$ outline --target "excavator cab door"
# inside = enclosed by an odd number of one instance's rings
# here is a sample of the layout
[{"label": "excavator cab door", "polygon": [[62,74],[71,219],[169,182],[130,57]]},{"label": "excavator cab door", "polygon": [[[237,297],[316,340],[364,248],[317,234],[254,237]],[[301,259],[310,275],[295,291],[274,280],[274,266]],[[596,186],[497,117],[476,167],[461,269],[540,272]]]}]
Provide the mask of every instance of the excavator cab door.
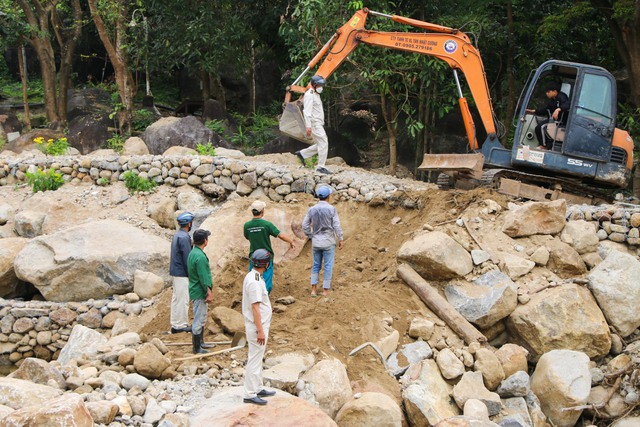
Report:
[{"label": "excavator cab door", "polygon": [[600,161],[608,161],[610,155],[615,124],[616,106],[616,88],[612,75],[602,69],[594,67],[581,69],[578,78],[563,144],[562,150],[565,155]]}]

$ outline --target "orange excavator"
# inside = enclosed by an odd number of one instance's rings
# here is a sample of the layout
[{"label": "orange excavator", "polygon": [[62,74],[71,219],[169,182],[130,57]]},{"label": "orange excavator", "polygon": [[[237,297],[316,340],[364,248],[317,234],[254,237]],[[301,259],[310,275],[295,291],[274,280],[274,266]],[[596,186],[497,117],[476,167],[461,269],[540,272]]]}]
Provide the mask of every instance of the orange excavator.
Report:
[{"label": "orange excavator", "polygon": [[[500,143],[498,135],[499,124],[495,117],[485,71],[479,51],[472,44],[469,36],[459,30],[410,18],[376,12],[365,8],[356,12],[331,38],[313,58],[298,78],[287,89],[280,128],[283,133],[304,140],[301,102],[291,100],[293,94],[303,94],[308,87],[298,85],[304,76],[320,63],[314,74],[328,78],[360,44],[375,46],[433,56],[446,62],[452,70],[458,91],[460,108],[468,140],[468,154],[425,154],[419,169],[441,171],[437,184],[443,188],[470,188],[481,185],[491,186],[506,194],[537,200],[564,198],[573,203],[590,203],[610,198],[612,188],[624,188],[630,179],[633,162],[633,141],[627,131],[616,128],[616,87],[614,77],[606,70],[597,66],[554,60],[547,61],[532,72],[519,100],[516,116],[517,123],[512,148],[506,148]],[[552,82],[569,98],[570,107],[566,117],[560,122],[531,112],[535,101],[543,98],[544,88]],[[364,29],[369,15],[386,18],[421,31],[385,32]],[[487,135],[481,145],[477,138],[476,127],[460,83],[458,70],[463,73]],[[542,141],[538,141],[533,131],[539,123],[542,127]]]}]

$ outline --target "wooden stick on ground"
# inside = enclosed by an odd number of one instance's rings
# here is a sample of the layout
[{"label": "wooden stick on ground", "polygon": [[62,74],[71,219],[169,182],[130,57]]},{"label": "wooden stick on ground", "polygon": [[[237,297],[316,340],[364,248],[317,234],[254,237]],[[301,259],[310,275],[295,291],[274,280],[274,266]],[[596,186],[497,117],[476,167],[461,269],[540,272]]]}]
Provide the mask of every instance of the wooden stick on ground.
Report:
[{"label": "wooden stick on ground", "polygon": [[197,354],[190,356],[175,359],[172,361],[183,361],[187,360],[204,358],[233,351],[244,348],[246,346],[244,345],[238,345],[238,346],[226,349],[208,353],[201,354]]},{"label": "wooden stick on ground", "polygon": [[464,340],[467,345],[473,342],[486,343],[488,339],[470,323],[434,289],[411,267],[406,264],[401,264],[397,269],[397,275],[406,282],[409,286],[433,312],[439,316],[450,328]]}]

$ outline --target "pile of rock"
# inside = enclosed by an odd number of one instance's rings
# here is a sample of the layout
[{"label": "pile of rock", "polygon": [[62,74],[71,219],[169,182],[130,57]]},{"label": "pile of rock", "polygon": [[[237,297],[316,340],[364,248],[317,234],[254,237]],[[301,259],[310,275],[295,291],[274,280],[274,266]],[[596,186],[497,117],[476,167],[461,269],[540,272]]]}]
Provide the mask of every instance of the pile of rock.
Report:
[{"label": "pile of rock", "polygon": [[[419,202],[407,196],[405,191],[426,189],[429,184],[368,173],[363,173],[347,168],[333,175],[324,175],[299,167],[279,166],[272,163],[246,161],[238,158],[242,153],[221,149],[221,153],[215,157],[186,154],[174,155],[176,151],[185,152],[178,147],[174,147],[161,155],[118,155],[114,152],[93,153],[88,156],[74,156],[50,157],[36,151],[26,152],[18,156],[9,156],[4,152],[0,158],[0,185],[13,185],[26,182],[26,173],[52,169],[60,172],[66,182],[76,185],[82,183],[104,185],[123,180],[123,174],[128,171],[162,185],[177,187],[188,185],[198,188],[209,197],[222,200],[232,194],[255,197],[263,194],[275,201],[285,200],[300,192],[313,193],[318,183],[329,183],[335,187],[340,198],[375,204],[387,204],[413,209],[419,207]],[[291,163],[295,164],[294,155],[284,155],[291,157]]]},{"label": "pile of rock", "polygon": [[97,331],[114,330],[122,330],[127,315],[138,315],[153,304],[153,300],[143,300],[136,293],[122,294],[109,299],[89,300],[83,303],[59,303],[44,301],[21,301],[0,299],[0,365],[19,364],[22,360],[34,357],[47,361],[58,358],[61,350],[67,343],[74,327],[80,325]]},{"label": "pile of rock", "polygon": [[569,220],[583,220],[589,222],[596,229],[596,234],[600,240],[608,239],[620,243],[626,243],[630,245],[640,246],[640,207],[637,205],[629,205],[622,204],[618,205],[606,205],[596,206],[574,205],[569,208],[567,214]]}]

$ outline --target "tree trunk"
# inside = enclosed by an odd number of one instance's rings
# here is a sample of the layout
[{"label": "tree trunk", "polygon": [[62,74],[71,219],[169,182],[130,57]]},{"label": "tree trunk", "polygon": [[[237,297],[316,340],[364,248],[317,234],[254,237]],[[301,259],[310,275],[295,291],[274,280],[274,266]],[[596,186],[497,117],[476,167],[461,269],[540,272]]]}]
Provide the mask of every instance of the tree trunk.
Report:
[{"label": "tree trunk", "polygon": [[640,107],[640,1],[636,0],[632,8],[632,12],[621,17],[615,17],[613,7],[615,0],[591,0],[591,4],[607,17],[615,43],[617,49],[620,56],[625,64],[629,77],[631,89],[630,97],[632,102],[636,107]]},{"label": "tree trunk", "polygon": [[640,199],[640,161],[638,162],[637,162],[635,166],[635,170],[633,178],[633,196]]},{"label": "tree trunk", "polygon": [[200,74],[201,88],[201,94],[203,102],[205,102],[211,98],[212,94],[211,87],[212,77],[206,70],[201,70],[199,74]]},{"label": "tree trunk", "polygon": [[506,110],[504,116],[504,123],[506,130],[502,140],[503,145],[507,146],[506,144],[509,136],[515,108],[516,90],[516,85],[514,73],[514,58],[515,54],[514,31],[514,26],[512,2],[511,0],[506,2],[508,40],[507,59],[506,64],[507,86],[507,99]]},{"label": "tree trunk", "polygon": [[22,85],[23,100],[24,112],[24,118],[25,126],[29,132],[31,129],[30,112],[28,100],[27,83],[27,74],[25,57],[25,50],[21,40],[19,47],[20,46],[18,53],[18,61],[19,69]]},{"label": "tree trunk", "polygon": [[54,29],[60,50],[60,67],[58,75],[58,86],[59,90],[58,94],[57,107],[58,113],[62,122],[66,124],[67,118],[67,111],[68,91],[71,85],[71,79],[73,60],[77,44],[81,34],[82,24],[82,11],[79,0],[71,0],[73,23],[68,32],[64,29],[62,21],[57,13],[53,14],[52,19]]},{"label": "tree trunk", "polygon": [[35,1],[32,5],[25,0],[16,0],[23,11],[28,24],[33,30],[28,40],[34,49],[41,67],[41,71],[44,93],[45,112],[47,119],[50,123],[58,124],[61,120],[57,107],[56,68],[55,57],[51,43],[48,37],[50,31],[49,20],[49,15],[55,7],[57,2],[54,1],[47,3],[45,8],[39,1]]},{"label": "tree trunk", "polygon": [[211,91],[214,96],[220,103],[223,109],[226,115],[226,97],[225,93],[224,88],[221,82],[220,76],[216,74],[212,74],[211,85]]},{"label": "tree trunk", "polygon": [[251,58],[249,70],[250,74],[249,78],[250,86],[250,109],[251,113],[256,114],[256,61],[254,43],[252,39],[250,49],[251,54]]},{"label": "tree trunk", "polygon": [[395,122],[397,108],[392,96],[390,96],[389,111],[387,111],[387,103],[386,94],[381,94],[381,109],[388,133],[389,153],[389,174],[395,176],[397,165],[397,140]]},{"label": "tree trunk", "polygon": [[133,99],[137,89],[134,83],[133,76],[129,69],[128,59],[126,51],[126,41],[124,40],[125,30],[125,23],[128,17],[127,10],[126,1],[122,0],[118,0],[117,4],[118,8],[115,19],[115,32],[114,36],[115,40],[111,40],[105,26],[105,24],[96,7],[96,0],[88,0],[89,6],[93,20],[101,40],[106,50],[115,72],[115,78],[118,89],[119,96],[123,106],[119,113],[119,128],[122,135],[129,135],[131,131],[131,122],[133,107]]}]

